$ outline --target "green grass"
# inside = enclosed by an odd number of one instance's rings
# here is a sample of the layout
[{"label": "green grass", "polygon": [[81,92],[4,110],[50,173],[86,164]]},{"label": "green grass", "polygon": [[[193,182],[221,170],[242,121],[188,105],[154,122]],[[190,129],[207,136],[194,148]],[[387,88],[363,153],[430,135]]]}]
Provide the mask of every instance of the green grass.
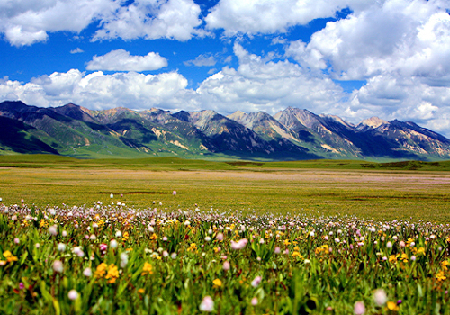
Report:
[{"label": "green grass", "polygon": [[[450,175],[448,162],[427,163],[423,162],[409,162],[393,164],[375,164],[362,161],[346,161],[322,160],[291,162],[251,162],[243,161],[221,162],[174,158],[106,159],[87,160],[64,157],[37,155],[33,156],[4,156],[0,158],[0,196],[6,204],[34,203],[38,207],[49,205],[78,205],[82,204],[91,205],[99,200],[106,203],[121,201],[141,209],[152,207],[153,202],[163,202],[165,208],[174,210],[180,208],[193,209],[197,203],[202,210],[211,209],[265,213],[303,213],[314,216],[329,215],[355,215],[359,217],[379,220],[400,219],[428,220],[447,223],[450,219],[448,205],[450,198]],[[109,196],[112,192],[115,196],[112,201]]]}]

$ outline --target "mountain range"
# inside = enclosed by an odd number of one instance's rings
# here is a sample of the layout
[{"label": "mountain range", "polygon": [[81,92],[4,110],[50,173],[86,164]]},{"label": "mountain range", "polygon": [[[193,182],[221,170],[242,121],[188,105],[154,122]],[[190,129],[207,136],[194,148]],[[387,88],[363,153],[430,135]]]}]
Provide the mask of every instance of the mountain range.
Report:
[{"label": "mountain range", "polygon": [[286,160],[329,158],[369,159],[374,160],[391,159],[440,160],[450,158],[450,140],[435,132],[421,127],[413,122],[405,121],[384,121],[375,117],[363,121],[357,125],[349,123],[334,115],[316,114],[309,111],[290,107],[272,116],[264,112],[245,113],[238,112],[225,116],[213,111],[187,112],[183,111],[174,113],[154,108],[146,111],[135,111],[122,107],[100,111],[90,110],[72,103],[53,108],[30,106],[21,102],[7,102],[0,103],[0,154],[41,153],[88,158],[105,157],[176,156],[191,158],[200,157],[220,157],[253,159]]}]

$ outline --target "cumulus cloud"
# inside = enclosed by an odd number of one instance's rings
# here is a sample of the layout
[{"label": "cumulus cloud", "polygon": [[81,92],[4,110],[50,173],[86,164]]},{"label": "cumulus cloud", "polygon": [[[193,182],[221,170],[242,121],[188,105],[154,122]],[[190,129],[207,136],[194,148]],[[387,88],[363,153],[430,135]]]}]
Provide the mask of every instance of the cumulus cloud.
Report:
[{"label": "cumulus cloud", "polygon": [[356,12],[371,5],[373,1],[365,0],[336,0],[331,2],[326,0],[279,0],[275,1],[259,0],[248,0],[244,1],[226,0],[221,0],[211,11],[206,17],[205,20],[209,29],[223,29],[227,35],[231,36],[240,33],[248,34],[271,33],[286,31],[289,27],[299,24],[304,25],[315,19],[322,18],[334,17],[338,11],[350,7]]},{"label": "cumulus cloud", "polygon": [[159,69],[167,66],[167,62],[166,58],[160,56],[158,53],[150,52],[145,56],[131,56],[128,51],[121,49],[116,49],[102,56],[94,56],[93,60],[89,61],[86,66],[86,70],[96,70],[119,71],[134,71],[139,72]]},{"label": "cumulus cloud", "polygon": [[185,61],[184,64],[186,66],[207,67],[214,67],[217,62],[215,58],[209,54],[203,54],[201,55],[200,55],[194,59]]},{"label": "cumulus cloud", "polygon": [[450,136],[450,124],[445,123],[445,117],[450,117],[450,88],[445,86],[431,86],[425,83],[423,78],[416,76],[408,77],[379,75],[369,79],[367,83],[360,90],[354,91],[348,104],[347,111],[345,115],[355,121],[359,121],[372,116],[378,116],[385,120],[411,120],[419,123],[427,128],[443,132]]},{"label": "cumulus cloud", "polygon": [[101,18],[104,13],[109,15],[117,10],[120,5],[117,1],[109,0],[79,0],[75,1],[67,0],[49,0],[45,1],[24,0],[20,1],[0,1],[0,32],[4,33],[5,39],[15,46],[19,46],[30,45],[38,41],[45,41],[48,37],[48,32],[63,31],[68,31],[79,32],[92,22]]},{"label": "cumulus cloud", "polygon": [[44,107],[53,106],[59,106],[67,103],[73,102],[91,109],[105,109],[123,106],[134,109],[147,109],[153,107],[158,107],[168,109],[179,109],[182,104],[189,108],[191,90],[186,90],[187,80],[183,76],[175,72],[166,73],[155,75],[145,75],[134,72],[106,75],[98,71],[88,75],[76,69],[72,69],[65,73],[56,72],[48,76],[43,76],[33,79],[30,83],[22,84],[18,81],[4,80],[0,83],[0,100],[21,100],[28,104],[36,105]]},{"label": "cumulus cloud", "polygon": [[4,34],[4,38],[13,45],[18,47],[48,40],[48,32],[67,31],[79,33],[94,21],[100,22],[100,28],[93,37],[97,40],[121,38],[127,40],[140,38],[151,39],[166,38],[180,40],[189,40],[195,35],[206,35],[205,31],[195,29],[203,23],[199,17],[201,11],[200,7],[191,0],[137,0],[130,4],[126,4],[122,1],[112,0],[49,0],[43,1],[27,0],[19,1],[0,1],[0,32]]},{"label": "cumulus cloud", "polygon": [[207,78],[196,91],[199,95],[202,103],[212,109],[222,112],[232,112],[237,110],[252,111],[263,111],[274,113],[289,106],[305,108],[315,111],[321,111],[337,105],[343,96],[343,90],[330,79],[323,76],[316,76],[298,66],[287,61],[267,61],[263,58],[249,53],[240,45],[236,43],[233,51],[240,61],[237,69],[225,67],[219,72]]},{"label": "cumulus cloud", "polygon": [[339,79],[350,80],[358,80],[380,75],[393,74],[397,73],[402,76],[428,76],[435,77],[450,74],[450,16],[438,1],[432,1],[388,0],[383,3],[375,4],[366,10],[351,14],[345,19],[334,22],[329,22],[324,29],[313,34],[308,44],[300,41],[293,42],[286,50],[286,56],[294,58],[303,66],[326,69],[330,65],[334,76]]},{"label": "cumulus cloud", "polygon": [[112,14],[102,19],[102,29],[96,32],[94,39],[96,40],[120,38],[127,40],[142,38],[147,39],[156,39],[165,38],[179,40],[189,40],[195,35],[206,35],[204,31],[197,29],[203,23],[199,17],[201,13],[201,8],[191,0],[163,0],[159,1],[151,0],[138,0],[127,6],[122,7]]}]

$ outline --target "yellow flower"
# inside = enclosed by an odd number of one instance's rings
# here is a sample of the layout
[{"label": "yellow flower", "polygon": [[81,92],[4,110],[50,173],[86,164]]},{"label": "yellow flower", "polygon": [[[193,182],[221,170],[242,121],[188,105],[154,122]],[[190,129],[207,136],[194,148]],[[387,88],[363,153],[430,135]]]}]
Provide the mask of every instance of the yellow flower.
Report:
[{"label": "yellow flower", "polygon": [[46,223],[44,219],[41,219],[40,222],[40,226],[41,228],[46,226]]},{"label": "yellow flower", "polygon": [[412,238],[408,238],[407,243],[406,241],[406,246],[409,247],[411,246],[409,245],[413,242],[414,242],[416,241]]},{"label": "yellow flower", "polygon": [[290,241],[287,239],[285,239],[283,243],[284,243],[285,247],[286,246],[290,245]]},{"label": "yellow flower", "polygon": [[425,256],[426,254],[425,249],[424,247],[420,247],[419,249],[418,247],[417,254],[418,255],[420,255]]},{"label": "yellow flower", "polygon": [[189,251],[196,251],[197,249],[197,247],[195,243],[191,243],[190,247],[186,250]]},{"label": "yellow flower", "polygon": [[155,232],[150,238],[150,240],[156,240],[157,238],[157,236]]},{"label": "yellow flower", "polygon": [[108,283],[115,283],[116,280],[119,276],[119,271],[117,266],[113,265],[109,265],[108,268],[108,272],[106,276],[105,275],[105,279],[109,279]]},{"label": "yellow flower", "polygon": [[397,256],[393,255],[392,254],[389,258],[389,262],[393,264],[397,263]]},{"label": "yellow flower", "polygon": [[129,232],[127,231],[126,230],[123,234],[122,241],[127,241],[129,238]]},{"label": "yellow flower", "polygon": [[[296,246],[292,249],[295,251],[299,251],[301,249],[297,246]],[[293,241],[293,243],[294,243],[294,242]]]},{"label": "yellow flower", "polygon": [[143,269],[143,273],[142,271],[141,275],[145,275],[149,274],[147,275],[153,274],[152,267],[152,265],[146,262],[145,263]]},{"label": "yellow flower", "polygon": [[298,257],[302,258],[301,254],[297,251],[295,251],[292,253],[292,257]]},{"label": "yellow flower", "polygon": [[94,277],[97,278],[101,278],[105,275],[107,267],[108,267],[105,263],[101,263],[103,264],[98,265],[95,272],[94,273]]},{"label": "yellow flower", "polygon": [[141,288],[137,291],[140,293],[144,293],[145,291],[145,289]]},{"label": "yellow flower", "polygon": [[389,310],[394,311],[398,311],[399,309],[399,307],[396,302],[392,301],[388,301],[387,304],[388,311]]},{"label": "yellow flower", "polygon": [[216,279],[214,280],[213,281],[213,288],[218,288],[222,286],[222,283],[220,279]]},{"label": "yellow flower", "polygon": [[444,271],[440,271],[440,272],[436,274],[436,277],[437,281],[442,281],[446,279],[446,276],[444,275]]},{"label": "yellow flower", "polygon": [[409,258],[407,254],[403,253],[400,258],[401,259],[403,263],[407,263],[409,260]]},{"label": "yellow flower", "polygon": [[444,271],[448,270],[447,266],[450,265],[450,264],[449,262],[445,260],[446,261],[442,261],[441,264],[442,267]]},{"label": "yellow flower", "polygon": [[220,250],[220,248],[218,247],[214,247],[213,249],[215,253],[218,253]]},{"label": "yellow flower", "polygon": [[18,258],[16,256],[12,255],[12,253],[8,250],[6,250],[3,254],[7,261],[7,263],[14,262],[14,261],[18,261]]}]

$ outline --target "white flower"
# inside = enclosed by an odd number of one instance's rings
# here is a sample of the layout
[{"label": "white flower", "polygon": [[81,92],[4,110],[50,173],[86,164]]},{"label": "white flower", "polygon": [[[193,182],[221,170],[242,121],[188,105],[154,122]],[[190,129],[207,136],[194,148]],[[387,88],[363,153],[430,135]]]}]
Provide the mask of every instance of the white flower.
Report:
[{"label": "white flower", "polygon": [[117,238],[121,238],[122,236],[122,234],[120,230],[117,230],[115,234],[116,239]]},{"label": "white flower", "polygon": [[85,268],[85,269],[83,273],[86,277],[91,277],[92,275],[92,269],[89,267]]},{"label": "white flower", "polygon": [[57,260],[55,260],[53,264],[53,270],[57,273],[62,273],[64,269],[63,264],[61,261]]},{"label": "white flower", "polygon": [[386,303],[387,299],[387,296],[384,290],[382,289],[378,289],[374,291],[373,295],[373,299],[376,305],[378,306],[382,306]]},{"label": "white flower", "polygon": [[189,220],[185,220],[184,223],[185,226],[189,226],[191,224]]},{"label": "white flower", "polygon": [[63,252],[66,250],[66,245],[63,243],[58,243],[58,251]]},{"label": "white flower", "polygon": [[72,290],[68,292],[68,296],[69,300],[72,300],[73,301],[77,299],[77,296],[78,294],[76,290]]},{"label": "white flower", "polygon": [[199,309],[202,311],[206,311],[211,312],[213,309],[214,303],[211,298],[210,296],[205,296],[207,297],[204,297],[200,305]]},{"label": "white flower", "polygon": [[65,229],[62,233],[63,238],[64,237],[67,237],[68,234],[66,230]]},{"label": "white flower", "polygon": [[124,251],[121,255],[121,267],[124,268],[128,263],[128,254],[125,252]]},{"label": "white flower", "polygon": [[110,247],[113,248],[117,248],[118,246],[118,242],[114,239],[112,239],[110,243]]},{"label": "white flower", "polygon": [[80,257],[84,257],[85,255],[84,251],[79,247],[74,247],[73,249],[73,253],[74,252],[76,256]]}]

